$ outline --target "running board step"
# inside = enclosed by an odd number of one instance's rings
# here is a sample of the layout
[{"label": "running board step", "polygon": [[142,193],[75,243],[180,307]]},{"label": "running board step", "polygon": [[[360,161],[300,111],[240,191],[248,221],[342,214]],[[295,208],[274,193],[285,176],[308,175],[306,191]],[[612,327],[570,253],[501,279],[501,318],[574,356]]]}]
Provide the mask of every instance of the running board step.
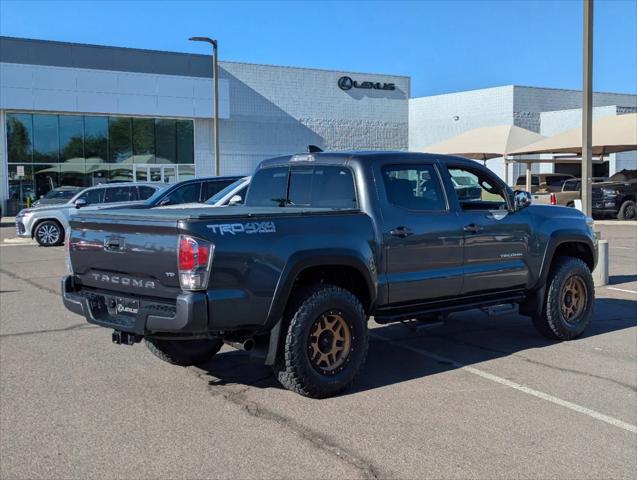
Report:
[{"label": "running board step", "polygon": [[480,308],[482,311],[490,317],[495,317],[518,313],[518,308],[517,304],[507,303],[509,304],[504,304],[494,305],[487,307]]}]

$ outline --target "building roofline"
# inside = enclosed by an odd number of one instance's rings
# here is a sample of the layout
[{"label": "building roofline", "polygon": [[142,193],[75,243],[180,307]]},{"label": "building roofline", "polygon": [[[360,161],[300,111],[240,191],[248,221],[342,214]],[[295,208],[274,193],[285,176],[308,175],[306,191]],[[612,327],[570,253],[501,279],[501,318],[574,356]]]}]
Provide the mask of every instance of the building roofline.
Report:
[{"label": "building roofline", "polygon": [[[14,40],[35,44],[43,44],[72,47],[80,47],[95,48],[113,51],[123,51],[133,53],[141,53],[165,55],[174,55],[186,57],[194,57],[203,61],[210,61],[213,56],[204,54],[166,50],[147,49],[132,47],[127,47],[86,43],[51,40],[9,36],[4,36],[0,35],[0,40],[16,41]],[[228,64],[232,64],[269,67],[296,70],[307,70],[328,72],[349,74],[376,75],[390,77],[407,78],[411,83],[411,77],[408,75],[374,72],[368,72],[334,69],[311,67],[303,67],[287,65],[282,65],[229,60],[219,60],[219,65]]]},{"label": "building roofline", "polygon": [[[570,92],[581,92],[581,90],[573,89],[568,89],[552,87],[531,86],[512,84],[506,84],[502,85],[497,85],[489,87],[478,88],[474,89],[457,91],[410,98],[410,100],[416,100],[447,95],[454,95],[456,94],[474,92],[509,87],[514,89],[518,88],[542,90],[548,90]],[[600,91],[594,91],[593,94],[602,94],[621,95],[637,97],[637,93],[612,92]]]}]

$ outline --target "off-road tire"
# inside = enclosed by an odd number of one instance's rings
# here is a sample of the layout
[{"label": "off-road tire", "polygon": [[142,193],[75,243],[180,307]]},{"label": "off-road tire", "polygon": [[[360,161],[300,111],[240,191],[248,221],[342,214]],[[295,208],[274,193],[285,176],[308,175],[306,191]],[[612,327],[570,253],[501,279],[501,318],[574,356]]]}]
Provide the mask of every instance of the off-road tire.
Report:
[{"label": "off-road tire", "polygon": [[38,224],[34,232],[34,238],[39,245],[44,247],[59,246],[64,242],[64,230],[60,223],[54,220],[46,220]]},{"label": "off-road tire", "polygon": [[[308,397],[317,398],[329,397],[340,393],[352,383],[365,362],[368,346],[367,316],[359,300],[351,292],[339,287],[321,284],[299,292],[292,300],[292,307],[288,309],[285,320],[287,327],[279,357],[273,367],[274,373],[279,382],[287,389]],[[323,316],[332,312],[338,312],[349,330],[350,340],[350,348],[341,366],[331,373],[321,373],[310,357],[311,347],[311,334],[316,322]]]},{"label": "off-road tire", "polygon": [[167,340],[161,339],[145,338],[144,341],[146,346],[155,356],[168,363],[184,367],[194,365],[198,365],[204,363],[211,358],[220,350],[224,342],[220,339],[176,340]]},{"label": "off-road tire", "polygon": [[[537,330],[547,338],[559,340],[569,340],[579,337],[588,326],[592,318],[594,298],[594,285],[591,272],[585,262],[578,258],[570,257],[558,257],[552,266],[548,277],[546,293],[541,314],[533,316],[533,323]],[[562,311],[563,293],[566,282],[573,277],[580,278],[585,289],[583,309],[576,322],[572,323],[567,321]]]},{"label": "off-road tire", "polygon": [[631,200],[627,200],[622,203],[618,212],[617,218],[620,220],[633,220],[637,219],[637,206],[635,201]]}]

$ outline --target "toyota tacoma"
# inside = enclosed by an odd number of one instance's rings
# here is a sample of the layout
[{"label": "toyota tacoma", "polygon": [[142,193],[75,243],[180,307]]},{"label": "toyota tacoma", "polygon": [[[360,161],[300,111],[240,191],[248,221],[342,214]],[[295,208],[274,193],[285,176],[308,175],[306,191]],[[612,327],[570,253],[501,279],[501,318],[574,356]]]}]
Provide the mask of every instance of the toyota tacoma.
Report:
[{"label": "toyota tacoma", "polygon": [[[367,358],[369,317],[381,324],[444,315],[454,311],[518,304],[520,313],[530,317],[541,334],[554,339],[569,340],[581,335],[591,320],[595,292],[591,274],[597,262],[597,244],[590,219],[572,208],[531,205],[529,192],[513,192],[493,173],[476,162],[456,157],[404,152],[327,153],[313,152],[264,160],[254,173],[244,205],[230,209],[174,209],[87,211],[74,216],[66,243],[68,275],[61,281],[65,307],[85,317],[87,321],[113,330],[112,341],[131,345],[142,340],[160,359],[182,366],[204,363],[216,354],[224,342],[252,352],[273,368],[278,381],[285,387],[308,397],[328,397],[349,386]],[[466,178],[481,194],[464,195]]]}]

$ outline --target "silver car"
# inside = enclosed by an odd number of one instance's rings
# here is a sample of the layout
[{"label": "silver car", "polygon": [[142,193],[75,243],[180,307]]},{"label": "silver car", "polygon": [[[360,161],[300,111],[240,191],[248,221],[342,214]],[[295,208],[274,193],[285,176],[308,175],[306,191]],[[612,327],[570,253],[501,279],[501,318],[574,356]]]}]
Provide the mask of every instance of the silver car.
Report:
[{"label": "silver car", "polygon": [[16,217],[16,233],[18,237],[34,238],[42,246],[56,246],[63,243],[65,233],[68,229],[71,215],[78,209],[97,209],[111,207],[124,204],[134,204],[143,202],[158,191],[169,186],[161,183],[139,183],[124,182],[120,183],[102,184],[82,190],[65,203],[29,208],[21,210]]}]

